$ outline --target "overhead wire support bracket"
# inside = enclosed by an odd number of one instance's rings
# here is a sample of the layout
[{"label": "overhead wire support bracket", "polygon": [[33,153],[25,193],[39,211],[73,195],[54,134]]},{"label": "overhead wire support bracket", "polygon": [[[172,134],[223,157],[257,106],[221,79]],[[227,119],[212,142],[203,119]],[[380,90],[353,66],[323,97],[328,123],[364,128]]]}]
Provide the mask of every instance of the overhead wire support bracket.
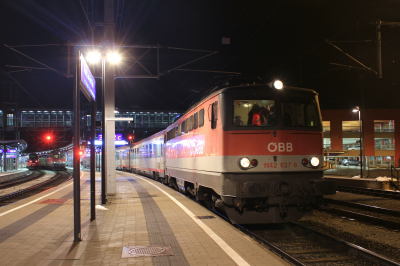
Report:
[{"label": "overhead wire support bracket", "polygon": [[326,39],[325,40],[326,42],[335,48],[348,57],[363,67],[363,69],[368,70],[374,73],[375,73],[375,75],[379,74],[374,70],[373,69],[366,66],[356,59],[348,54],[338,47]]}]

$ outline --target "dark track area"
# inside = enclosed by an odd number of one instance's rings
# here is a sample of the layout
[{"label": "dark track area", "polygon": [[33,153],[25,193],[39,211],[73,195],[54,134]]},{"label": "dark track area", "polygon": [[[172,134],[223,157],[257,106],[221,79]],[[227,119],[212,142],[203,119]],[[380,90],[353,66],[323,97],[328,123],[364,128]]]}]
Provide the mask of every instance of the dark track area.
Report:
[{"label": "dark track area", "polygon": [[336,238],[331,237],[322,233],[300,225],[296,223],[288,223],[288,224],[257,226],[246,226],[247,230],[251,231],[255,238],[268,247],[269,246],[275,249],[280,249],[282,254],[292,257],[297,263],[292,263],[296,265],[316,265],[320,266],[324,265],[400,265],[385,258],[377,254],[365,249]]},{"label": "dark track area", "polygon": [[337,191],[343,192],[347,192],[357,194],[367,195],[381,197],[393,199],[400,200],[400,192],[394,191],[390,191],[377,189],[373,189],[357,187],[339,186],[337,186]]},{"label": "dark track area", "polygon": [[33,186],[26,189],[22,190],[6,195],[1,196],[0,199],[0,206],[5,206],[37,194],[57,186],[62,183],[68,180],[72,177],[71,173],[59,171],[60,172],[56,172],[56,175],[50,179],[42,183]]},{"label": "dark track area", "polygon": [[28,181],[38,178],[44,175],[44,173],[40,171],[33,171],[29,174],[28,174],[6,181],[0,183],[0,189],[2,189],[17,185],[17,184],[21,184]]},{"label": "dark track area", "polygon": [[325,199],[325,203],[329,203],[329,208],[322,210],[330,213],[355,219],[358,219],[359,221],[371,223],[375,225],[385,226],[386,228],[396,229],[400,228],[400,220],[399,222],[400,212],[398,211],[368,205],[330,199]]}]

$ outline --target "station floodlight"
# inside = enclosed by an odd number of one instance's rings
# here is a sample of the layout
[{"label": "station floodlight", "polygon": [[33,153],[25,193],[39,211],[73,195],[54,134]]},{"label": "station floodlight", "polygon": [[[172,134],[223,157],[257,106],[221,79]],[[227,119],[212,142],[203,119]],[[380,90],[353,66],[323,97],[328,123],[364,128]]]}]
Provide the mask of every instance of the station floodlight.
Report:
[{"label": "station floodlight", "polygon": [[100,61],[101,59],[101,54],[99,52],[93,51],[88,53],[86,58],[88,62],[92,63],[96,63]]},{"label": "station floodlight", "polygon": [[119,54],[115,53],[110,53],[108,54],[107,55],[107,59],[108,59],[110,63],[116,64],[120,62],[121,60],[121,56]]}]

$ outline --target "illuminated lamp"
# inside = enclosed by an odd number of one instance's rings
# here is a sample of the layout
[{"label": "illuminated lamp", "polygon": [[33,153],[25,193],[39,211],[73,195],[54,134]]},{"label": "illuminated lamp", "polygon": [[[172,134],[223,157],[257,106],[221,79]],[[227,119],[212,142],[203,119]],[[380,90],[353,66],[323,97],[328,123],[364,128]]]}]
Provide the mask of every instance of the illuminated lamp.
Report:
[{"label": "illuminated lamp", "polygon": [[93,51],[91,52],[89,52],[86,58],[88,62],[95,63],[99,62],[101,59],[101,54],[97,52]]},{"label": "illuminated lamp", "polygon": [[269,87],[280,90],[283,88],[283,82],[279,80],[275,80],[267,84]]},{"label": "illuminated lamp", "polygon": [[110,53],[108,54],[107,55],[107,59],[108,59],[110,63],[116,64],[120,62],[121,60],[120,54],[119,56],[117,53]]}]

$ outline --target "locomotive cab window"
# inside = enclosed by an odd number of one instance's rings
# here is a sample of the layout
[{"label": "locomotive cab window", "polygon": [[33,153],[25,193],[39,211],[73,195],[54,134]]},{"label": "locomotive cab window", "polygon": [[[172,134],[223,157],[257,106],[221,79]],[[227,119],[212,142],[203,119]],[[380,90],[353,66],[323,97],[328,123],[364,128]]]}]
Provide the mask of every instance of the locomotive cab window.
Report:
[{"label": "locomotive cab window", "polygon": [[318,126],[317,106],[314,101],[301,101],[295,99],[289,100],[282,101],[282,112],[283,122],[285,126],[308,127],[314,127]]},{"label": "locomotive cab window", "polygon": [[262,99],[262,100],[256,99],[258,100],[234,100],[233,103],[234,107],[233,122],[234,126],[239,127],[267,126],[275,126],[277,123],[275,101],[271,100]]}]

